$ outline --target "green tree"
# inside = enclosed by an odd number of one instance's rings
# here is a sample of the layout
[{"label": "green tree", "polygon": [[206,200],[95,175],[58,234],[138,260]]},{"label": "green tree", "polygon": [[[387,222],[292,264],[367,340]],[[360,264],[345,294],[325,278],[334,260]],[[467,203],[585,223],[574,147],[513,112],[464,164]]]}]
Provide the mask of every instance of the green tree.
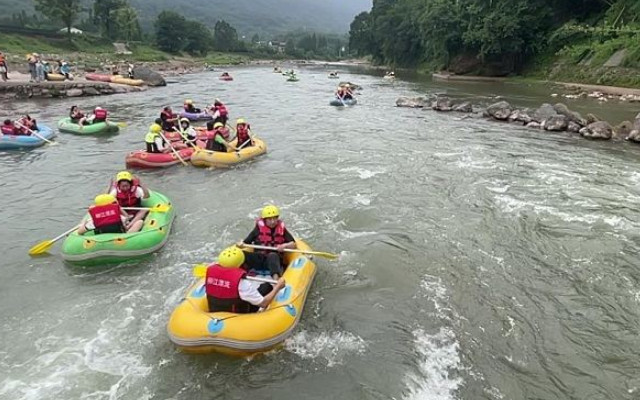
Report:
[{"label": "green tree", "polygon": [[355,52],[356,55],[360,56],[372,53],[374,45],[373,41],[372,30],[371,17],[368,12],[362,12],[355,17],[350,26],[349,37],[349,46],[351,50]]},{"label": "green tree", "polygon": [[52,21],[61,21],[66,29],[69,40],[71,39],[71,29],[72,25],[77,18],[80,11],[80,0],[35,0],[35,6],[36,10],[44,15]]},{"label": "green tree", "polygon": [[118,28],[116,18],[118,10],[128,6],[126,0],[95,0],[93,7],[94,22],[99,26],[103,37],[111,39],[115,39]]},{"label": "green tree", "polygon": [[117,30],[115,37],[116,39],[128,41],[138,41],[142,39],[142,32],[136,10],[129,6],[127,6],[117,10],[115,14],[115,23]]},{"label": "green tree", "polygon": [[187,26],[187,20],[182,16],[172,11],[168,11],[164,10],[158,16],[155,24],[156,32],[156,42],[159,49],[171,53],[176,53],[182,50],[183,46],[183,43],[186,39],[185,31]]},{"label": "green tree", "polygon": [[226,52],[232,51],[236,49],[238,40],[237,30],[234,28],[224,20],[220,20],[216,22],[214,29],[213,44],[213,49],[217,51]]},{"label": "green tree", "polygon": [[256,43],[260,42],[260,37],[257,33],[252,36],[251,42],[255,44]]},{"label": "green tree", "polygon": [[204,56],[211,49],[213,38],[209,29],[201,23],[193,21],[188,21],[187,25],[185,28],[185,41],[183,50],[193,55],[199,55]]}]

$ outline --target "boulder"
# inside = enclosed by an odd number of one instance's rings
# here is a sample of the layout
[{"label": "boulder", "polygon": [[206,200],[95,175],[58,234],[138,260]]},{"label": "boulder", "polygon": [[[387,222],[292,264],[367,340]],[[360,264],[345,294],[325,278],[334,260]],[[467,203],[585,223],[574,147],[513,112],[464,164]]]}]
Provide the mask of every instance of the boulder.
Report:
[{"label": "boulder", "polygon": [[580,130],[580,134],[586,138],[592,139],[611,140],[613,133],[613,129],[611,125],[605,121],[599,121],[590,124]]},{"label": "boulder", "polygon": [[432,109],[438,111],[451,111],[452,109],[452,103],[450,99],[446,96],[438,96],[432,104]]},{"label": "boulder", "polygon": [[533,119],[531,115],[532,113],[530,109],[526,108],[521,110],[520,109],[514,110],[509,117],[509,121],[516,122],[520,122],[524,125],[526,125],[532,121],[533,121]]},{"label": "boulder", "polygon": [[630,134],[633,129],[633,124],[629,121],[624,121],[614,127],[614,133],[616,137],[626,137]]},{"label": "boulder", "polygon": [[572,121],[569,121],[567,127],[567,131],[574,133],[578,133],[582,127],[578,124]]},{"label": "boulder", "polygon": [[85,88],[84,89],[84,94],[90,96],[95,96],[100,95],[100,93],[96,88],[92,87],[87,87]]},{"label": "boulder", "polygon": [[463,102],[463,103],[455,105],[453,108],[453,111],[467,113],[471,113],[473,112],[473,108],[471,103],[469,102]]},{"label": "boulder", "polygon": [[539,129],[541,128],[541,126],[538,122],[532,121],[526,124],[527,129],[528,128],[532,128]]},{"label": "boulder", "polygon": [[581,117],[583,116],[577,112],[569,110],[565,104],[561,103],[557,103],[557,104],[553,106],[554,110],[559,114],[565,116],[568,120],[576,123],[582,126],[586,126],[587,122],[585,118]]},{"label": "boulder", "polygon": [[414,98],[406,97],[399,97],[396,101],[396,106],[398,107],[421,108],[425,107],[430,106],[430,100],[424,97],[412,97]]},{"label": "boulder", "polygon": [[567,129],[568,123],[568,118],[563,115],[556,115],[558,116],[553,116],[547,119],[544,124],[544,129],[548,131],[563,131]]},{"label": "boulder", "polygon": [[487,108],[486,113],[493,118],[499,120],[507,120],[511,114],[513,108],[508,102],[504,101],[500,101],[491,105]]},{"label": "boulder", "polygon": [[541,123],[553,116],[557,116],[558,114],[553,107],[553,106],[547,103],[544,103],[535,111],[532,117],[535,122]]},{"label": "boulder", "polygon": [[166,82],[164,78],[159,73],[152,70],[146,67],[142,66],[136,66],[134,69],[134,78],[143,80],[148,86],[166,86]]},{"label": "boulder", "polygon": [[79,97],[84,95],[83,91],[84,90],[75,88],[73,89],[68,89],[66,92],[66,96],[69,97]]},{"label": "boulder", "polygon": [[586,119],[587,125],[592,124],[592,123],[601,121],[601,119],[595,115],[590,113],[586,115]]},{"label": "boulder", "polygon": [[626,139],[631,141],[640,143],[640,114],[638,114],[632,125],[632,127],[631,131],[627,137]]}]

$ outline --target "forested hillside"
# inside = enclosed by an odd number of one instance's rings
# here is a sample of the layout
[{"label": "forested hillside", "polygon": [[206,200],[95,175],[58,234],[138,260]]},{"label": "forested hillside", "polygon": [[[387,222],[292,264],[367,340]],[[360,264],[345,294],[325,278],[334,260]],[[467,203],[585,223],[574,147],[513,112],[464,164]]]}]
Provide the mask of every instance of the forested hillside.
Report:
[{"label": "forested hillside", "polygon": [[588,67],[598,67],[619,50],[624,49],[618,67],[640,67],[640,0],[373,0],[373,10],[358,15],[351,24],[350,36],[351,50],[361,55],[370,54],[375,61],[387,64],[428,69],[445,69],[458,73],[476,73],[488,75],[506,75],[555,57],[574,66],[581,63]]},{"label": "forested hillside", "polygon": [[[138,12],[143,29],[151,30],[153,22],[159,13],[164,10],[175,11],[190,19],[195,19],[213,28],[217,20],[223,19],[234,25],[242,35],[280,33],[305,28],[309,31],[347,33],[350,22],[357,13],[370,8],[372,0],[231,0],[130,0],[131,4]],[[33,0],[20,1],[16,0],[0,0],[0,10],[7,11],[5,17],[13,13],[24,11],[29,15],[34,14]],[[86,9],[90,7],[91,1],[86,1]]]}]

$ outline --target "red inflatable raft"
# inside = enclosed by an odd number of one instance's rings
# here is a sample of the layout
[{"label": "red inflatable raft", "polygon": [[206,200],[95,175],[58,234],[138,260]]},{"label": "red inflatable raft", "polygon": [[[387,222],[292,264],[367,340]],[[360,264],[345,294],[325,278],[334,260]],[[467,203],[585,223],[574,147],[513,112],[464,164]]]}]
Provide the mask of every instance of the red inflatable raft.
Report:
[{"label": "red inflatable raft", "polygon": [[111,82],[111,75],[101,74],[89,73],[85,75],[85,79],[91,81]]},{"label": "red inflatable raft", "polygon": [[[126,157],[125,161],[127,168],[166,168],[181,163],[180,161],[174,152],[164,153],[149,153],[143,150],[138,150],[129,153]],[[193,148],[187,148],[177,151],[184,161],[189,161],[194,151]]]}]

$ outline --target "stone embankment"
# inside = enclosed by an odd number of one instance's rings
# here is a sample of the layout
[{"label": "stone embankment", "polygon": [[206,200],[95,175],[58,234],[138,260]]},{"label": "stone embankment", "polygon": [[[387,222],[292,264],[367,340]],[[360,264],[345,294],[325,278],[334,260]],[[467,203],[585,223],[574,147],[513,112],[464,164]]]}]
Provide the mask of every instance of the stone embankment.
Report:
[{"label": "stone embankment", "polygon": [[0,84],[0,98],[49,98],[70,97],[93,96],[144,91],[148,88],[144,86],[137,87],[103,82],[83,81],[51,82],[11,82],[5,82]]},{"label": "stone embankment", "polygon": [[640,143],[640,112],[633,121],[626,121],[614,126],[592,114],[588,114],[583,117],[580,113],[570,110],[564,103],[550,104],[543,104],[536,109],[518,108],[505,101],[501,101],[484,108],[465,102],[456,103],[446,96],[432,96],[430,97],[401,97],[396,100],[397,107],[426,108],[441,112],[458,112],[465,113],[467,117],[486,118],[498,121],[522,125],[532,129],[558,132],[563,131],[578,134],[587,139],[609,140],[622,139]]}]

